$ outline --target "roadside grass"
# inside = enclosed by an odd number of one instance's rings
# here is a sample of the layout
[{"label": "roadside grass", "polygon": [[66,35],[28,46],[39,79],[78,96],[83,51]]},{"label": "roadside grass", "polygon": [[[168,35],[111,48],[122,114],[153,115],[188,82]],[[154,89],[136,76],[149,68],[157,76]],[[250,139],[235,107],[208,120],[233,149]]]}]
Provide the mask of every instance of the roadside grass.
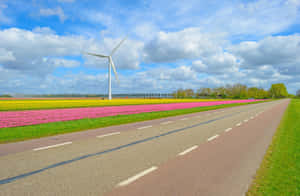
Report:
[{"label": "roadside grass", "polygon": [[78,120],[70,121],[57,122],[35,125],[19,127],[5,128],[0,128],[0,143],[6,143],[19,141],[48,136],[85,130],[106,127],[110,126],[130,123],[143,121],[173,116],[204,111],[212,110],[231,107],[250,104],[261,103],[261,102],[240,103],[219,105],[214,106],[200,107],[186,109],[182,109],[166,111],[152,112],[135,114],[127,115],[120,115],[98,118],[93,118],[91,119],[87,118]]},{"label": "roadside grass", "polygon": [[259,196],[263,195],[270,196],[268,195],[277,196],[300,196],[300,99],[292,99],[286,111],[279,127],[275,135],[274,135],[272,143],[269,147],[262,163],[251,186],[246,195],[249,196]]}]

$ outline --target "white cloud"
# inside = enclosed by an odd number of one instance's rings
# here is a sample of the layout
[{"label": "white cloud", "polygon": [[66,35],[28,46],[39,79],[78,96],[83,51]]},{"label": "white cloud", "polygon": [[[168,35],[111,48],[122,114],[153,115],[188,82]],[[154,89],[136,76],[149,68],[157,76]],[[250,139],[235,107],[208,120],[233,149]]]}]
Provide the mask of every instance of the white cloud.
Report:
[{"label": "white cloud", "polygon": [[236,72],[240,71],[238,69],[239,65],[235,56],[227,52],[223,52],[225,53],[219,53],[206,57],[202,58],[202,60],[197,60],[193,62],[193,69],[200,73],[205,72],[203,73],[216,74],[220,74]]},{"label": "white cloud", "polygon": [[[143,48],[144,44],[140,41],[132,40],[128,38],[123,43],[113,55],[112,57],[115,64],[117,68],[126,69],[138,69],[139,67],[140,62],[143,56]],[[121,39],[104,38],[103,40],[96,45],[89,47],[88,51],[96,53],[105,55],[109,55],[111,53],[112,49],[118,45],[121,40]],[[96,67],[107,67],[107,59],[106,59],[85,55],[86,59],[87,59],[86,64],[86,65]]]},{"label": "white cloud", "polygon": [[298,0],[288,0],[290,1],[282,0],[271,1],[267,0],[260,0],[256,1],[252,1],[245,3],[236,3],[229,6],[226,6],[221,9],[216,11],[215,15],[211,15],[200,23],[209,29],[218,31],[227,32],[232,36],[235,35],[252,35],[256,36],[267,35],[280,32],[284,30],[294,23],[296,23],[299,18],[299,14],[298,9],[300,4]]},{"label": "white cloud", "polygon": [[[1,47],[0,52],[0,62],[4,68],[17,70],[35,75],[40,75],[51,74],[57,66],[70,67],[74,67],[79,66],[79,62],[71,60],[65,59],[65,57],[80,56],[86,52],[94,52],[98,53],[109,54],[113,48],[120,42],[120,39],[105,38],[101,41],[86,38],[79,36],[58,36],[50,28],[37,28],[32,31],[25,30],[14,28],[9,28],[11,29],[0,30],[0,43]],[[116,52],[113,56],[114,63],[116,64],[117,69],[138,69],[140,61],[142,57],[143,43],[135,40],[127,39],[121,47]],[[107,68],[107,59],[102,59],[84,55],[84,65],[101,68]]]},{"label": "white cloud", "polygon": [[55,32],[51,29],[48,27],[35,27],[32,31],[33,33],[46,34],[55,34]]},{"label": "white cloud", "polygon": [[181,31],[168,33],[164,32],[159,32],[155,39],[148,42],[145,46],[145,54],[146,52],[145,60],[149,62],[174,62],[178,60],[187,59],[194,59],[209,56],[217,52],[221,51],[220,42],[221,44],[221,35],[204,33],[198,28],[189,28]]},{"label": "white cloud", "polygon": [[75,60],[69,60],[63,59],[56,58],[52,59],[45,59],[46,62],[48,60],[49,63],[53,63],[55,67],[59,67],[72,68],[78,67],[80,66],[80,62]]},{"label": "white cloud", "polygon": [[40,74],[51,73],[55,67],[53,65],[48,63],[43,60],[44,57],[58,57],[80,55],[83,49],[83,48],[94,45],[91,41],[78,36],[60,36],[53,34],[38,33],[30,31],[14,28],[2,30],[0,32],[0,44],[2,48],[1,53],[6,56],[6,61],[1,61],[3,67],[9,69],[13,69],[26,72],[29,72],[33,74]]},{"label": "white cloud", "polygon": [[0,63],[11,62],[9,61],[14,61],[16,60],[12,52],[10,51],[8,51],[4,48],[0,48]]},{"label": "white cloud", "polygon": [[299,6],[300,4],[300,0],[287,0],[286,4],[292,5],[295,6]]},{"label": "white cloud", "polygon": [[297,35],[281,36],[273,36],[267,37],[259,41],[243,42],[235,46],[232,46],[230,49],[233,53],[241,59],[241,66],[245,68],[252,69],[256,69],[255,67],[267,65],[273,66],[276,69],[281,73],[288,74],[300,74],[300,55],[300,36],[296,34]]},{"label": "white cloud", "polygon": [[192,70],[190,66],[186,66],[182,65],[183,66],[173,67],[175,68],[164,67],[154,68],[149,70],[145,72],[147,78],[153,78],[159,80],[179,81],[185,81],[194,80],[197,78],[197,74]]},{"label": "white cloud", "polygon": [[67,17],[64,13],[63,9],[61,7],[57,7],[52,9],[50,8],[43,8],[39,10],[39,14],[42,16],[58,16],[61,22],[64,22],[67,18]]},{"label": "white cloud", "polygon": [[98,12],[90,11],[85,13],[85,19],[91,22],[101,24],[107,26],[112,26],[114,22],[114,18],[110,15],[104,14],[106,13]]},{"label": "white cloud", "polygon": [[133,30],[136,35],[140,38],[147,41],[150,41],[155,38],[157,32],[159,31],[157,26],[153,24],[150,22],[146,22],[144,23],[135,25],[134,30]]}]

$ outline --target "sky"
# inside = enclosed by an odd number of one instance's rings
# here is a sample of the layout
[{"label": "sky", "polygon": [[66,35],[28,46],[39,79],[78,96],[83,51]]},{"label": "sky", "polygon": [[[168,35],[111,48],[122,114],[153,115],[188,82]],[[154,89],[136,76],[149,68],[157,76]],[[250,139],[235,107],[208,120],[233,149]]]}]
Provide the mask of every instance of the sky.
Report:
[{"label": "sky", "polygon": [[272,83],[285,83],[289,93],[295,93],[300,87],[300,0],[230,0],[186,0],[152,0],[146,1],[128,0],[0,0],[0,94],[10,93],[33,94],[57,94],[62,93],[103,94],[107,93],[108,65],[108,60],[86,55],[87,51],[107,55],[125,37],[128,37],[112,57],[116,66],[120,84],[112,76],[112,93],[168,93],[180,88],[191,88],[196,90],[202,87],[208,87],[213,88],[237,83],[269,89]]}]

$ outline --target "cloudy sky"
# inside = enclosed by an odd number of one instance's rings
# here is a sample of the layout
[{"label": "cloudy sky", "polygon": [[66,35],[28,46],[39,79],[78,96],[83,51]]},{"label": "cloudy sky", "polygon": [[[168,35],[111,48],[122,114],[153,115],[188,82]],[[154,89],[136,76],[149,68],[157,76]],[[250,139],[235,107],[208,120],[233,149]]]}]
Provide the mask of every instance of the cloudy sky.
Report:
[{"label": "cloudy sky", "polygon": [[86,51],[104,54],[109,54],[112,49],[124,36],[129,37],[113,56],[120,79],[119,86],[113,77],[113,93],[160,92],[170,92],[179,88],[188,88],[215,87],[228,84],[239,83],[268,89],[272,83],[284,82],[287,86],[290,93],[295,93],[300,86],[300,0],[230,0],[190,0],[186,1],[178,0],[151,0],[147,1],[125,0],[100,0],[0,0],[0,93],[26,93],[30,94],[59,93],[107,93],[107,61],[93,57],[84,55]]}]

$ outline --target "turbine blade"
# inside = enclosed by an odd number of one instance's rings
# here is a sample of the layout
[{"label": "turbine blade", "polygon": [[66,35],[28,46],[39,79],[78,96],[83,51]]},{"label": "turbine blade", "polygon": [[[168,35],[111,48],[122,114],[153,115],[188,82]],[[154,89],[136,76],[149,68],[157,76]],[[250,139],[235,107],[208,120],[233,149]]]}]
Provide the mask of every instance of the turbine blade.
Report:
[{"label": "turbine blade", "polygon": [[96,56],[102,58],[107,58],[109,56],[99,54],[91,53],[85,53],[92,56]]},{"label": "turbine blade", "polygon": [[110,54],[110,56],[114,54],[116,51],[127,38],[126,36],[122,41],[121,39],[121,42],[114,48]]},{"label": "turbine blade", "polygon": [[115,76],[118,84],[120,84],[118,76],[116,70],[116,68],[111,57],[109,57],[110,65],[112,66],[114,73]]}]

